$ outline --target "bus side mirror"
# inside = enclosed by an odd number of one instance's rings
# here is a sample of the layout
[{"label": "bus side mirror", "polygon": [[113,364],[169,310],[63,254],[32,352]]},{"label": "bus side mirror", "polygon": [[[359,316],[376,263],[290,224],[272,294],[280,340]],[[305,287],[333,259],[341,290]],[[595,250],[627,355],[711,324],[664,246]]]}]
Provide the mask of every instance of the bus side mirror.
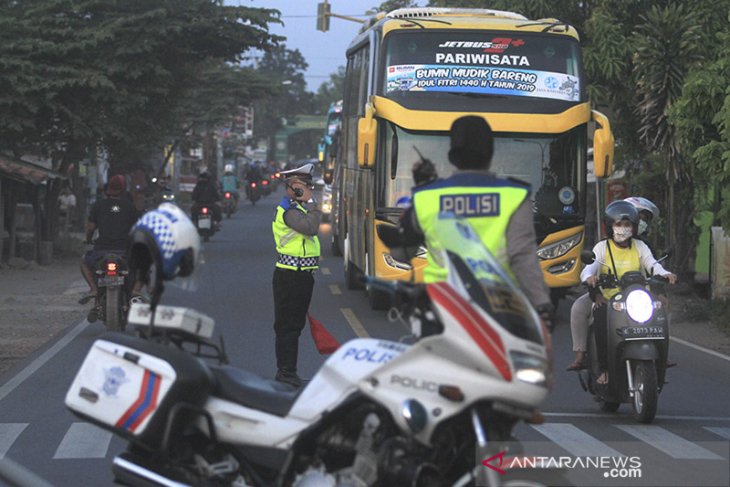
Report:
[{"label": "bus side mirror", "polygon": [[594,133],[593,143],[594,173],[596,178],[603,178],[607,177],[612,173],[612,169],[614,154],[614,137],[612,133],[609,120],[604,114],[592,109],[592,119],[598,126]]},{"label": "bus side mirror", "polygon": [[365,116],[358,120],[357,154],[358,164],[361,168],[370,168],[374,167],[377,135],[377,122],[374,117],[374,111],[371,103],[366,104]]}]

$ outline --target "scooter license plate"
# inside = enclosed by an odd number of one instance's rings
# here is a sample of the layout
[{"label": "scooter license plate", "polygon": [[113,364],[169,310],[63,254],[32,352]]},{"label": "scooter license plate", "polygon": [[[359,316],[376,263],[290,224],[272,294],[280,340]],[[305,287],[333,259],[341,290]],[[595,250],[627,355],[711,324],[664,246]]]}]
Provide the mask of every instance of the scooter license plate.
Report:
[{"label": "scooter license plate", "polygon": [[210,229],[211,227],[211,218],[208,216],[202,217],[202,216],[198,218],[198,228],[203,229]]},{"label": "scooter license plate", "polygon": [[665,331],[663,327],[647,326],[642,327],[625,327],[623,330],[623,335],[628,338],[664,338],[665,334]]},{"label": "scooter license plate", "polygon": [[98,278],[97,283],[97,287],[102,287],[119,286],[124,284],[124,276],[106,276]]}]

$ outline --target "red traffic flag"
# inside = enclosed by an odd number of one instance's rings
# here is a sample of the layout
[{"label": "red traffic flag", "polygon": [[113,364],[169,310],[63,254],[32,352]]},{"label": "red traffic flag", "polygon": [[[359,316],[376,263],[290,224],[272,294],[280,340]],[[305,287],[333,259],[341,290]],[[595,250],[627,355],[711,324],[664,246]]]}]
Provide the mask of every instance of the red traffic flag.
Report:
[{"label": "red traffic flag", "polygon": [[324,325],[318,320],[308,313],[307,315],[310,326],[310,330],[318,352],[322,355],[332,354],[339,348],[340,344],[335,337],[331,335]]}]

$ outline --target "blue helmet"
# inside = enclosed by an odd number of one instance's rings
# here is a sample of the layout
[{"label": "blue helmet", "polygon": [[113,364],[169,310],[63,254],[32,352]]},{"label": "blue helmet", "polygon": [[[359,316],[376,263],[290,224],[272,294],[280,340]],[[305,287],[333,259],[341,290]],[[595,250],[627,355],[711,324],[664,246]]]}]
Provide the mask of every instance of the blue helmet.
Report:
[{"label": "blue helmet", "polygon": [[161,203],[159,207],[146,213],[135,223],[130,232],[127,251],[130,270],[136,272],[139,278],[144,281],[153,289],[160,290],[163,281],[171,280],[178,276],[185,277],[193,273],[200,260],[200,240],[197,230],[186,214],[176,205],[169,203]]}]

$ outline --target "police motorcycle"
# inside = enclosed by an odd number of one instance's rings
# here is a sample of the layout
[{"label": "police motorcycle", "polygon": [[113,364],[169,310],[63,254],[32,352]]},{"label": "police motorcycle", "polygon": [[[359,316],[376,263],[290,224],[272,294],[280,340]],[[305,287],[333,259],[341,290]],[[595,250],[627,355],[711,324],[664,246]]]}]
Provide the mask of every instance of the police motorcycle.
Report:
[{"label": "police motorcycle", "polygon": [[164,205],[143,217],[131,232],[130,263],[150,278],[153,291],[151,304],[134,304],[128,320],[137,327],[137,337],[110,333],[95,341],[67,393],[66,403],[73,413],[128,440],[128,449],[112,461],[115,479],[129,485],[228,485],[233,486],[468,485],[485,475],[490,485],[543,485],[507,482],[513,471],[502,474],[479,463],[497,450],[501,468],[508,469],[501,446],[519,420],[539,422],[538,407],[548,393],[549,372],[544,331],[536,314],[499,267],[469,225],[452,220],[442,222],[440,230],[450,237],[441,254],[449,273],[447,282],[416,286],[405,283],[380,283],[398,296],[416,339],[412,344],[362,337],[341,345],[302,390],[227,365],[224,349],[212,343],[213,320],[195,310],[159,305],[163,281],[195,271],[199,245],[187,218]]},{"label": "police motorcycle", "polygon": [[107,330],[112,331],[124,330],[129,309],[129,285],[128,280],[129,270],[124,256],[110,252],[97,261],[94,271],[97,289],[95,304],[97,315],[105,324]]},{"label": "police motorcycle", "polygon": [[[597,380],[601,373],[597,358],[597,349],[593,319],[589,325],[588,338],[587,368],[579,372],[579,380],[583,389],[593,395],[603,411],[615,413],[623,402],[633,405],[633,417],[641,423],[651,423],[656,415],[659,395],[665,382],[667,357],[669,343],[668,316],[662,300],[657,297],[666,295],[667,278],[660,276],[645,277],[640,271],[625,272],[618,280],[614,274],[601,274],[596,285],[603,289],[620,289],[607,303],[607,384],[599,384]],[[581,260],[588,265],[595,261],[595,254],[587,249],[581,255]]]}]

